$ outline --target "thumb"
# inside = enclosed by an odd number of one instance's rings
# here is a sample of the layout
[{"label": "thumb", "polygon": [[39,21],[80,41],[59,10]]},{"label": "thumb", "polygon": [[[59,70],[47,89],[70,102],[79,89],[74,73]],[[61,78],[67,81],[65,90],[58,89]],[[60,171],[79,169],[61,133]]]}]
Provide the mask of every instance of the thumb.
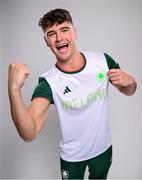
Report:
[{"label": "thumb", "polygon": [[25,72],[25,78],[28,78],[30,74],[30,71],[27,65],[28,64],[23,64],[23,65]]}]

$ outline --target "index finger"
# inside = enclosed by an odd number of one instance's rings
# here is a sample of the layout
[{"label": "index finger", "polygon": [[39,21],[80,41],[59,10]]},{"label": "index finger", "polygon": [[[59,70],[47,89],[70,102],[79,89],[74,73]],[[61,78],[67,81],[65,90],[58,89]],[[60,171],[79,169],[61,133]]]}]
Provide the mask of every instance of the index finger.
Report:
[{"label": "index finger", "polygon": [[116,73],[120,71],[120,69],[110,69],[107,73],[107,75],[109,75],[113,73]]}]

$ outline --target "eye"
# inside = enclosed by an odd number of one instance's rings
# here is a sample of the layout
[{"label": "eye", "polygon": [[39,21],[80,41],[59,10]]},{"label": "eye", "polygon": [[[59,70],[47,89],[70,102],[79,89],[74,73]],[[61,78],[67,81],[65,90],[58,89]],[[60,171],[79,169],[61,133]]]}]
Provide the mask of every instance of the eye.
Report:
[{"label": "eye", "polygon": [[46,37],[53,37],[55,34],[55,32],[53,31],[49,32],[48,31]]},{"label": "eye", "polygon": [[50,33],[49,32],[47,36],[50,37],[54,36],[56,34],[53,32]]},{"label": "eye", "polygon": [[67,32],[69,31],[69,28],[64,28],[60,30],[62,31],[60,32],[64,32],[62,33]]}]

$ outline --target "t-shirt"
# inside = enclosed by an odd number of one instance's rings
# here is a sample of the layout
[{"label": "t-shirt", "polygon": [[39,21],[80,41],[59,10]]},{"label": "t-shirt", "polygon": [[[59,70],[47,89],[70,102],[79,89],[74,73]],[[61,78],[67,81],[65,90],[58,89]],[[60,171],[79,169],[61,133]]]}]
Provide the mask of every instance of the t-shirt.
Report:
[{"label": "t-shirt", "polygon": [[39,77],[39,83],[34,92],[32,98],[41,97],[47,98],[51,103],[55,105],[59,117],[60,127],[61,127],[62,139],[60,143],[61,151],[61,158],[67,161],[73,162],[86,160],[97,156],[105,151],[111,144],[111,135],[109,122],[108,107],[108,85],[109,81],[107,75],[106,76],[108,70],[114,68],[120,68],[118,63],[115,62],[108,54],[100,52],[83,52],[82,54],[84,58],[85,64],[79,71],[71,72],[66,72],[58,68],[56,65],[51,69]]}]

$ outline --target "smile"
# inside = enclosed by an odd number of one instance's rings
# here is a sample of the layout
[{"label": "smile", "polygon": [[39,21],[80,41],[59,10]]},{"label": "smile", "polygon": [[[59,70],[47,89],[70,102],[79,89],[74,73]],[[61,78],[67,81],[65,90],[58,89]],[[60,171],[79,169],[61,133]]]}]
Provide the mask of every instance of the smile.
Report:
[{"label": "smile", "polygon": [[56,45],[57,50],[61,50],[62,49],[68,48],[68,44],[66,43],[62,43],[64,44],[60,44]]}]

